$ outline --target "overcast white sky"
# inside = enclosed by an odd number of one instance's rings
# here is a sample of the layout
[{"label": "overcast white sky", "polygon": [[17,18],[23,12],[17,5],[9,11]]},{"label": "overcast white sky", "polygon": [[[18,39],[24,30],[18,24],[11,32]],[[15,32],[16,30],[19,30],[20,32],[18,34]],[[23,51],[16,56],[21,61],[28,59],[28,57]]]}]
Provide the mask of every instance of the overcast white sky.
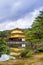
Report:
[{"label": "overcast white sky", "polygon": [[40,10],[43,10],[43,0],[0,0],[0,32],[2,30],[6,30],[13,29],[17,27],[20,28],[26,28],[31,27],[31,25],[33,22],[36,16],[38,15]]}]

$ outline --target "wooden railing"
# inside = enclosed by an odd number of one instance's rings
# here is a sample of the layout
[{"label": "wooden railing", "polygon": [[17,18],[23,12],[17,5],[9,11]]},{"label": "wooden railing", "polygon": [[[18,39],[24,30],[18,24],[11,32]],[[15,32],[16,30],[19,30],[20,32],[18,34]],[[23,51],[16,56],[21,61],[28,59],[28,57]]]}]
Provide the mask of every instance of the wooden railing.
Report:
[{"label": "wooden railing", "polygon": [[8,41],[7,44],[26,44],[30,42],[23,41],[19,42],[20,41],[15,42],[17,41]]}]

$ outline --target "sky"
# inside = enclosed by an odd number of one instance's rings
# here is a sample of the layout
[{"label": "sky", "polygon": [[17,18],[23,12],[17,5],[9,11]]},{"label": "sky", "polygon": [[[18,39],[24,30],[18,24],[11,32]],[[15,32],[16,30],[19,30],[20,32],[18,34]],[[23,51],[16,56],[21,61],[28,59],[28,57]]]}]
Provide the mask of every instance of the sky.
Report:
[{"label": "sky", "polygon": [[38,12],[43,10],[43,0],[0,0],[0,31],[13,29],[16,28],[22,28],[23,29],[31,27],[31,26],[35,19],[39,14],[40,13]]}]

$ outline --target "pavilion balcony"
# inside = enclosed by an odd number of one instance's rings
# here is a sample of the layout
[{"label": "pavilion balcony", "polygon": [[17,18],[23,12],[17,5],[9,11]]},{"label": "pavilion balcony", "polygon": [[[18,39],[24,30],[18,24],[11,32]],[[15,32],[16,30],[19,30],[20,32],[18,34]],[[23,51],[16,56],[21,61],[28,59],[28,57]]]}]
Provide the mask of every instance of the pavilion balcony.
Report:
[{"label": "pavilion balcony", "polygon": [[26,44],[30,42],[25,41],[8,41],[7,43],[8,45],[13,44]]}]

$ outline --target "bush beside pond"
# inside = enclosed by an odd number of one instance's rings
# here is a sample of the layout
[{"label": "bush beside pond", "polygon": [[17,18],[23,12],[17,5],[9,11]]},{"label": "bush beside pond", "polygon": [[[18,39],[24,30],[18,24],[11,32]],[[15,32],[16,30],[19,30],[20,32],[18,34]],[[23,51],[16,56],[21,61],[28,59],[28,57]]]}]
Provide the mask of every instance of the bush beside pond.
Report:
[{"label": "bush beside pond", "polygon": [[43,47],[39,47],[37,50],[40,52],[43,52]]},{"label": "bush beside pond", "polygon": [[24,50],[26,51],[22,51],[20,55],[22,57],[30,57],[33,53],[33,51],[31,50]]},{"label": "bush beside pond", "polygon": [[9,48],[6,43],[1,37],[0,39],[0,56],[3,54],[9,54],[10,52]]}]

